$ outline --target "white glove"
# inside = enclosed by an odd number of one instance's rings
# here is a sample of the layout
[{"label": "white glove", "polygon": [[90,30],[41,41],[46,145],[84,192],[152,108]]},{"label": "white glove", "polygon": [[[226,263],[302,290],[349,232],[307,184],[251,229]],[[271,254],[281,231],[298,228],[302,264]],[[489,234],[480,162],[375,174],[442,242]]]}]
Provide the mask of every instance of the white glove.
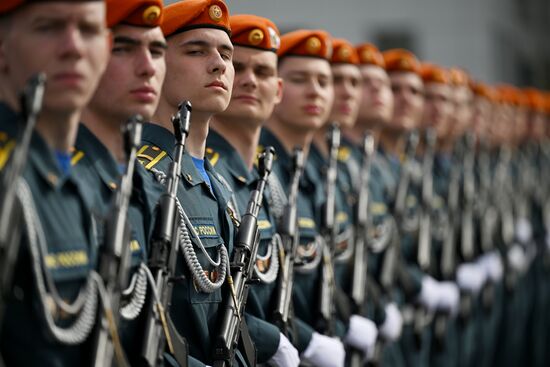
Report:
[{"label": "white glove", "polygon": [[485,282],[486,278],[486,274],[483,268],[475,263],[464,263],[460,264],[457,270],[456,277],[457,283],[460,289],[474,294],[475,295],[479,293]]},{"label": "white glove", "polygon": [[517,239],[520,243],[525,244],[531,241],[532,237],[532,227],[530,222],[525,218],[519,218],[517,221],[515,226],[516,236]]},{"label": "white glove", "polygon": [[344,342],[349,345],[362,351],[368,360],[372,358],[374,354],[375,345],[378,334],[378,331],[375,323],[369,319],[356,315],[352,315],[350,318],[350,322],[348,331],[344,339]]},{"label": "white glove", "polygon": [[271,365],[281,367],[296,367],[299,365],[300,361],[298,350],[294,347],[287,337],[280,333],[280,339],[277,351],[271,358],[268,363]]},{"label": "white glove", "polygon": [[503,275],[503,268],[502,259],[500,255],[497,251],[493,251],[483,255],[479,258],[477,262],[484,270],[486,274],[486,278],[491,280],[493,282],[497,282],[501,280]]},{"label": "white glove", "polygon": [[435,279],[428,275],[426,275],[422,278],[421,291],[419,297],[419,302],[430,311],[435,311],[439,302],[440,295],[439,294],[439,290],[438,283]]},{"label": "white glove", "polygon": [[528,259],[524,250],[522,246],[517,244],[515,244],[508,250],[507,254],[508,262],[515,271],[522,272],[528,267]]},{"label": "white glove", "polygon": [[393,342],[397,340],[401,336],[403,323],[403,319],[401,314],[396,304],[394,303],[390,303],[385,306],[385,311],[386,317],[384,323],[380,327],[379,331],[382,336],[388,341]]},{"label": "white glove", "polygon": [[304,360],[318,367],[343,367],[345,360],[345,351],[343,343],[339,339],[330,337],[314,332],[311,340],[308,346],[301,356]]},{"label": "white glove", "polygon": [[456,283],[449,281],[442,281],[444,282],[439,282],[438,286],[440,291],[440,298],[439,302],[438,309],[445,311],[454,316],[458,313],[460,298],[460,294],[459,289]]}]

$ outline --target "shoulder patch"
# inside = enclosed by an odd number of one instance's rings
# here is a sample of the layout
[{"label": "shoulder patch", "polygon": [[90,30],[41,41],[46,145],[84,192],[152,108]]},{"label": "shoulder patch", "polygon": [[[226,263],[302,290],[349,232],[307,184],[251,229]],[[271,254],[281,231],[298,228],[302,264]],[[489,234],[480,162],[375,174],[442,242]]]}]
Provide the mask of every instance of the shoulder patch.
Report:
[{"label": "shoulder patch", "polygon": [[70,150],[71,156],[71,166],[75,167],[77,163],[83,158],[85,154],[83,151],[79,150],[74,147],[73,146]]},{"label": "shoulder patch", "polygon": [[219,159],[219,153],[215,152],[212,148],[207,147],[205,151],[205,158],[208,159],[208,160],[213,167],[218,163]]},{"label": "shoulder patch", "polygon": [[162,150],[156,146],[144,145],[138,150],[137,155],[138,160],[148,171],[152,168],[162,160],[167,154],[166,152]]},{"label": "shoulder patch", "polygon": [[346,146],[342,146],[338,148],[338,153],[337,157],[338,161],[345,162],[349,159],[351,152],[350,148]]}]

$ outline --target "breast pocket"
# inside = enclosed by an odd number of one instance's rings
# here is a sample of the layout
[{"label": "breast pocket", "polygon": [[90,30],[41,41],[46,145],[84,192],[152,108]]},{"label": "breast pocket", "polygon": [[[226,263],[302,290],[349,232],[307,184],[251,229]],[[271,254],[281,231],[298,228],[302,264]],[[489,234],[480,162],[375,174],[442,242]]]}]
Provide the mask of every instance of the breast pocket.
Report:
[{"label": "breast pocket", "polygon": [[[222,255],[221,247],[225,245],[223,240],[219,232],[219,228],[211,217],[191,217],[189,218],[194,230],[190,237],[193,245],[193,249],[197,260],[200,263],[203,273],[210,282],[215,283],[221,279],[221,267],[216,267],[212,262],[219,263]],[[210,293],[202,291],[199,285],[198,275],[198,270],[189,268],[190,275],[189,296],[191,303],[219,303],[222,299],[221,287]],[[231,260],[229,257],[227,260],[228,264]],[[229,272],[229,268],[225,271]]]}]

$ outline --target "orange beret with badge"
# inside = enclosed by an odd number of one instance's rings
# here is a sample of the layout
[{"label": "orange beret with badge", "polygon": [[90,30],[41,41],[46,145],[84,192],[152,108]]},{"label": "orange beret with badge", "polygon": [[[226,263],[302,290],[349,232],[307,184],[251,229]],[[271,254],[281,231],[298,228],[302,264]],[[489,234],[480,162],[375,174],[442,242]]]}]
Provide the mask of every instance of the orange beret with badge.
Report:
[{"label": "orange beret with badge", "polygon": [[333,64],[350,64],[359,65],[359,58],[355,49],[353,45],[345,39],[333,38],[332,41],[332,47],[333,51],[332,53],[332,57],[330,61]]},{"label": "orange beret with badge", "polygon": [[497,97],[495,92],[493,88],[486,84],[481,82],[474,81],[470,81],[470,87],[475,95],[486,99],[493,102],[497,102]]},{"label": "orange beret with badge", "polygon": [[384,58],[382,54],[377,47],[372,44],[368,43],[364,43],[356,46],[356,51],[358,55],[359,59],[359,63],[363,65],[373,65],[378,66],[385,69],[386,65],[385,64]]},{"label": "orange beret with badge", "polygon": [[450,77],[451,84],[455,85],[456,86],[464,86],[469,87],[470,83],[470,78],[467,72],[464,70],[457,67],[453,67],[448,70]]},{"label": "orange beret with badge", "polygon": [[160,25],[162,20],[163,5],[162,0],[107,0],[107,23],[110,28],[121,23],[138,26],[149,27],[155,27]]},{"label": "orange beret with badge", "polygon": [[281,45],[277,53],[280,58],[287,56],[301,56],[319,58],[330,60],[332,53],[332,43],[329,35],[327,32],[320,30],[302,30],[304,29],[286,33],[281,38]]},{"label": "orange beret with badge", "polygon": [[411,52],[407,50],[403,49],[392,49],[382,53],[386,67],[387,72],[410,72],[415,73],[420,75],[420,69],[421,65],[419,61],[415,55]]},{"label": "orange beret with badge", "polygon": [[223,30],[230,35],[231,31],[229,20],[229,11],[224,1],[220,0],[184,0],[172,4],[164,8],[163,20],[161,26],[164,36],[167,37],[176,33],[180,33],[189,30],[200,28],[211,28]]},{"label": "orange beret with badge", "polygon": [[231,30],[231,42],[235,45],[254,48],[276,52],[280,46],[280,32],[274,23],[268,19],[256,15],[240,14],[229,17],[229,19]]},{"label": "orange beret with badge", "polygon": [[451,80],[449,73],[446,69],[437,65],[430,63],[422,63],[420,69],[420,75],[424,82],[425,83],[450,84]]}]

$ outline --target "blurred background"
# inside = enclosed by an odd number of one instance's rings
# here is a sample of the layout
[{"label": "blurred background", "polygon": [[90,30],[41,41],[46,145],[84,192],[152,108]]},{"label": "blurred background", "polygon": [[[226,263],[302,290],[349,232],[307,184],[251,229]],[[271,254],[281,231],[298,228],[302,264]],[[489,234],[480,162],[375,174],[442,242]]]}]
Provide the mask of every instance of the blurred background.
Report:
[{"label": "blurred background", "polygon": [[[506,82],[521,86],[533,86],[550,90],[550,0],[226,0],[232,14],[249,13],[267,17],[274,21],[283,33],[298,28],[322,28],[336,37],[343,37],[354,43],[370,41],[383,50],[398,47],[406,48],[414,52],[421,60],[434,62],[446,66],[460,66],[469,71],[475,78],[491,83]],[[165,0],[166,5],[176,1]]]}]

